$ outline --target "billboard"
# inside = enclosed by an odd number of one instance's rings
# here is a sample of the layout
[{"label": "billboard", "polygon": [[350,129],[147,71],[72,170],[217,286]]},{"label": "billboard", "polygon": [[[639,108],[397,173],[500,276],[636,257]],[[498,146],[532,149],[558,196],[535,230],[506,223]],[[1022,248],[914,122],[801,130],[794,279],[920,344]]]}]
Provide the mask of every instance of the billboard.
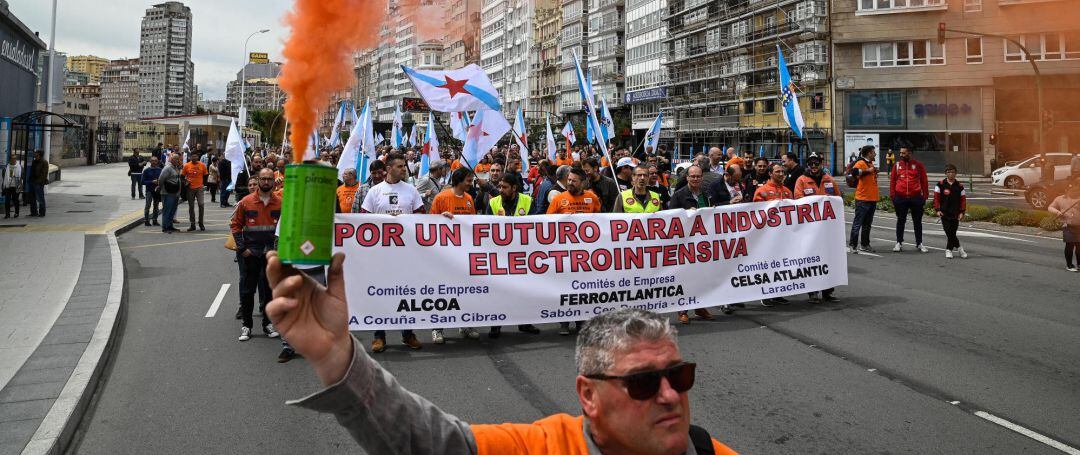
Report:
[{"label": "billboard", "polygon": [[269,63],[268,53],[261,53],[253,52],[249,54],[249,62],[253,64],[265,64]]}]

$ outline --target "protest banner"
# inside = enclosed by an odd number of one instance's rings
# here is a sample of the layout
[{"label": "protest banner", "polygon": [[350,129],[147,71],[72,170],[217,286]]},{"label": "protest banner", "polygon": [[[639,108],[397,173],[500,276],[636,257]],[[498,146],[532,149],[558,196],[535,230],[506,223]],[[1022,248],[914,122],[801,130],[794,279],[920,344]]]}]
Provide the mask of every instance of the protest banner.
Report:
[{"label": "protest banner", "polygon": [[835,197],[816,196],[801,199],[737,205],[689,211],[674,210],[648,215],[611,214],[534,216],[530,217],[460,216],[451,220],[438,215],[408,215],[338,214],[335,219],[334,250],[345,252],[345,282],[350,314],[350,330],[446,328],[547,323],[584,320],[607,311],[631,307],[663,313],[807,293],[848,284],[842,199]]}]

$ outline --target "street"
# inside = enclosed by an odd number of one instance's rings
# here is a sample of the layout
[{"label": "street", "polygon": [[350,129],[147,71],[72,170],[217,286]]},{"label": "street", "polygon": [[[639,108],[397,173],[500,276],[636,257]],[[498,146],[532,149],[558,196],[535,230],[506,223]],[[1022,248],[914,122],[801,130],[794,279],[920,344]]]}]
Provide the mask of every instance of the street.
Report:
[{"label": "street", "polygon": [[[1080,314],[1076,313],[1075,275],[1063,270],[1060,240],[961,229],[961,240],[972,257],[947,261],[943,256],[944,237],[938,225],[926,223],[928,254],[891,252],[894,220],[879,213],[873,234],[877,255],[850,255],[850,285],[836,291],[842,302],[813,306],[797,296],[791,305],[763,308],[755,302],[731,316],[679,326],[682,356],[699,364],[696,386],[689,392],[694,422],[740,453],[964,453],[1043,454],[1066,453],[1021,432],[1035,433],[1073,448],[1079,447],[1080,369]],[[251,341],[238,343],[239,322],[235,320],[237,268],[223,244],[230,211],[208,202],[208,232],[165,235],[157,228],[139,227],[118,238],[128,276],[128,301],[119,344],[73,445],[75,453],[356,453],[355,444],[333,418],[283,404],[321,389],[319,382],[303,359],[278,365],[279,340],[265,338],[257,328]],[[430,345],[430,333],[419,333],[424,349],[410,352],[392,332],[388,351],[374,357],[409,389],[470,422],[530,421],[555,412],[581,413],[574,391],[573,338],[557,336],[554,325],[543,325],[541,335],[526,335],[508,326],[500,340],[465,340],[449,329],[445,346]],[[229,285],[216,312],[213,303],[224,285]],[[181,207],[178,226],[187,226],[186,207]],[[371,333],[356,333],[365,346],[371,342]]]}]

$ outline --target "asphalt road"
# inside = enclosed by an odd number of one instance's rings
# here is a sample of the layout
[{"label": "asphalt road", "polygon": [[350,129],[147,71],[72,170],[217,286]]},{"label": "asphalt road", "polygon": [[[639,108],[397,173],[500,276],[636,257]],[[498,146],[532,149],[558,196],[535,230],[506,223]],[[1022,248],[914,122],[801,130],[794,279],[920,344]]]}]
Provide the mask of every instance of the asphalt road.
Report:
[{"label": "asphalt road", "polygon": [[[995,186],[988,182],[970,182],[963,176],[957,177],[965,186],[968,191],[968,205],[1000,206],[1020,210],[1035,210],[1026,201],[1023,190],[1011,190]],[[885,196],[889,195],[889,182],[887,174],[879,174],[878,183],[880,196]],[[853,194],[854,190],[847,187],[843,182],[843,176],[836,176],[837,180],[846,193]],[[933,189],[937,182],[932,177],[929,183],[931,195],[928,203],[932,205]]]},{"label": "asphalt road", "polygon": [[[743,454],[838,453],[1051,454],[1063,452],[979,416],[984,412],[1073,447],[1080,447],[1080,343],[1080,320],[1076,292],[1080,276],[1063,270],[1060,240],[978,231],[961,231],[970,259],[946,261],[941,251],[891,253],[893,220],[880,216],[874,234],[878,255],[850,255],[850,286],[838,288],[839,303],[812,307],[799,297],[792,305],[764,308],[754,304],[734,315],[679,327],[682,355],[700,364],[698,380],[690,395],[694,421]],[[76,443],[76,453],[357,453],[354,443],[332,418],[284,405],[284,401],[318,391],[319,382],[302,359],[278,365],[279,341],[257,336],[245,343],[238,342],[236,266],[222,244],[227,229],[223,221],[213,221],[209,233],[164,235],[150,228],[139,228],[119,238],[128,274],[129,296],[121,341]],[[554,412],[580,413],[573,387],[573,340],[546,324],[542,335],[526,335],[507,327],[501,340],[464,340],[449,330],[447,344],[409,352],[392,333],[388,351],[376,357],[407,387],[449,411],[473,422],[529,421]],[[939,225],[927,224],[927,246],[944,247]],[[231,284],[215,317],[205,317],[222,284]],[[223,220],[229,214],[214,208],[208,218]],[[358,333],[365,345],[371,333]]]}]

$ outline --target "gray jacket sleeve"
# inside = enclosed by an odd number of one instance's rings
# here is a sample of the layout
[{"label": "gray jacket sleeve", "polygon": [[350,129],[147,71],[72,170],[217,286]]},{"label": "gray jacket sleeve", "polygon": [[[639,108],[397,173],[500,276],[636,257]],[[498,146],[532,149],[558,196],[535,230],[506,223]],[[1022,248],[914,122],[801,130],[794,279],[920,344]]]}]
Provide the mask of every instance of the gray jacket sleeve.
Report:
[{"label": "gray jacket sleeve", "polygon": [[345,377],[325,390],[288,404],[335,415],[338,421],[368,454],[427,454],[436,453],[459,454],[477,454],[477,447],[469,424],[450,414],[444,412],[424,398],[404,389],[393,376],[367,355],[359,341],[353,338],[354,356]]}]

